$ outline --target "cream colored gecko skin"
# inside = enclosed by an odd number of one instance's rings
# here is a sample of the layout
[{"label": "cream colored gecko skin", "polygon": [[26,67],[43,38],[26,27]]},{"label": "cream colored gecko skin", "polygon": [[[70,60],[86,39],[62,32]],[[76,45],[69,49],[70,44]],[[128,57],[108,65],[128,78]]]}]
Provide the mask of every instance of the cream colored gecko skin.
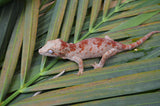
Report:
[{"label": "cream colored gecko skin", "polygon": [[75,62],[79,65],[79,70],[78,75],[82,74],[84,69],[83,64],[83,59],[99,57],[102,57],[99,63],[98,64],[96,63],[92,65],[94,68],[94,69],[103,67],[104,64],[107,59],[112,56],[120,52],[133,49],[141,44],[153,34],[156,33],[160,33],[160,31],[152,31],[136,42],[128,45],[123,44],[115,41],[110,38],[111,37],[105,36],[105,38],[92,38],[86,39],[77,43],[73,44],[74,43],[67,43],[59,39],[47,41],[47,42],[43,47],[39,49],[39,52],[40,54],[45,56],[60,57],[63,59],[68,59]]}]

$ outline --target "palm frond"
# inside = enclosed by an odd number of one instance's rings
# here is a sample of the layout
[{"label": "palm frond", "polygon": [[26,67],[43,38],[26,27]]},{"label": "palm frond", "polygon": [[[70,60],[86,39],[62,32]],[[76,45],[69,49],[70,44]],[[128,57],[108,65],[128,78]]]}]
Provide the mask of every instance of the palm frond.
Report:
[{"label": "palm frond", "polygon": [[[116,105],[117,101],[120,105],[124,105],[159,104],[159,98],[160,80],[159,76],[160,74],[160,57],[159,59],[160,53],[160,33],[155,34],[135,50],[126,51],[118,54],[108,59],[103,68],[94,70],[91,65],[95,62],[99,62],[100,58],[96,58],[84,60],[84,74],[80,76],[77,76],[78,66],[76,63],[70,61],[57,58],[51,58],[39,55],[37,50],[44,45],[46,41],[60,38],[64,40],[64,41],[76,43],[87,38],[95,37],[99,37],[103,38],[106,35],[119,42],[126,44],[133,43],[151,31],[160,30],[160,9],[159,0],[92,0],[27,0],[25,4],[25,11],[20,12],[21,8],[14,9],[16,4],[17,6],[23,2],[19,0],[15,0],[1,7],[0,12],[0,67],[1,71],[0,84],[0,105],[4,106],[9,104],[17,106],[20,105],[39,105],[43,106],[48,105],[103,105],[101,104]],[[51,79],[52,78],[63,71],[65,68],[65,73],[61,76],[57,78]]]}]

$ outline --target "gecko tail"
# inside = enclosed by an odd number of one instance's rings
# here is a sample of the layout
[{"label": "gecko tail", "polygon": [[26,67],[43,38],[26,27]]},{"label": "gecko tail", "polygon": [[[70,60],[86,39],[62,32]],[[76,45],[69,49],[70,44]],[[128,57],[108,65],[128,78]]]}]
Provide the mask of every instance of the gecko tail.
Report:
[{"label": "gecko tail", "polygon": [[156,33],[160,33],[160,31],[153,31],[149,33],[142,38],[136,42],[125,46],[124,50],[129,50],[134,49],[134,48],[139,46],[140,45],[145,41],[152,35]]}]

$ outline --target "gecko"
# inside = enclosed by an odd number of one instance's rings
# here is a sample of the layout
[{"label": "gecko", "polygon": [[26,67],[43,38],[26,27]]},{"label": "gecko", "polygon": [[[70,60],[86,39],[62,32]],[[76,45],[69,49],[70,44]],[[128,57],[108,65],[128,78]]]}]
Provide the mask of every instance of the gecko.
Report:
[{"label": "gecko", "polygon": [[77,43],[67,43],[60,39],[52,40],[47,41],[47,42],[43,47],[39,49],[38,53],[44,56],[59,57],[60,57],[63,59],[68,59],[75,62],[79,65],[79,68],[78,75],[81,75],[83,72],[84,68],[83,63],[83,59],[94,58],[98,57],[102,57],[99,63],[97,65],[96,61],[94,64],[91,65],[95,68],[93,69],[102,68],[104,65],[106,60],[112,56],[113,56],[120,52],[133,49],[139,46],[140,45],[152,35],[156,33],[160,33],[160,31],[152,31],[137,41],[131,44],[126,45],[119,42],[117,42],[113,40],[107,35],[103,38],[91,38],[83,40]]}]

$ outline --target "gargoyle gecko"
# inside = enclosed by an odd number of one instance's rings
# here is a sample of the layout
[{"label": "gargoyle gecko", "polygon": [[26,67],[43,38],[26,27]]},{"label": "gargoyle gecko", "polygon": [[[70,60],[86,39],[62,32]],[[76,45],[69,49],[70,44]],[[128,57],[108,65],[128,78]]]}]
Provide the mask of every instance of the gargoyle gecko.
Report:
[{"label": "gargoyle gecko", "polygon": [[153,34],[156,33],[160,33],[160,31],[152,31],[136,42],[128,45],[123,44],[115,41],[110,38],[110,37],[106,35],[105,38],[92,38],[86,39],[74,44],[65,42],[60,39],[53,40],[47,41],[47,42],[43,47],[39,49],[39,52],[40,54],[45,56],[60,57],[63,59],[68,59],[75,62],[79,65],[79,70],[78,75],[82,74],[84,69],[83,64],[83,59],[99,57],[102,57],[99,63],[95,63],[91,65],[95,68],[94,69],[103,67],[104,64],[107,59],[116,54],[123,51],[128,50],[134,49],[134,48],[139,46],[141,44]]}]

